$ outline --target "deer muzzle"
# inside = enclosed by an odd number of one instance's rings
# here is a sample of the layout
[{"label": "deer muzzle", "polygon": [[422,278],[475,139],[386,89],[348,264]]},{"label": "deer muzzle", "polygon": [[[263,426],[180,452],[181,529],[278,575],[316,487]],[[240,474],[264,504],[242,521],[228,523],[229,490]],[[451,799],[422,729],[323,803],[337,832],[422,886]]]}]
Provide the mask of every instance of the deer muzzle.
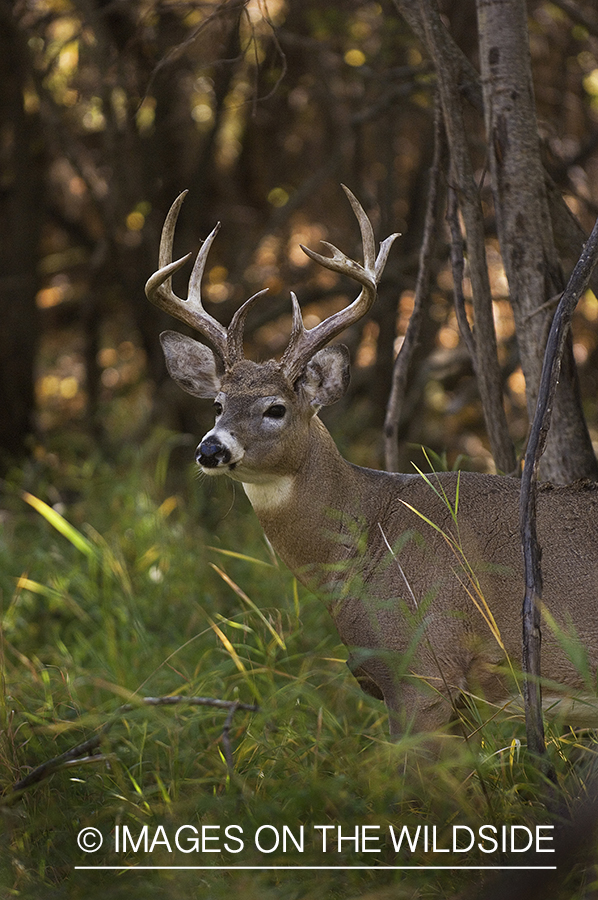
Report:
[{"label": "deer muzzle", "polygon": [[201,466],[205,468],[215,468],[221,465],[227,465],[231,459],[231,451],[214,435],[207,435],[201,442],[197,448],[196,453],[196,462]]}]

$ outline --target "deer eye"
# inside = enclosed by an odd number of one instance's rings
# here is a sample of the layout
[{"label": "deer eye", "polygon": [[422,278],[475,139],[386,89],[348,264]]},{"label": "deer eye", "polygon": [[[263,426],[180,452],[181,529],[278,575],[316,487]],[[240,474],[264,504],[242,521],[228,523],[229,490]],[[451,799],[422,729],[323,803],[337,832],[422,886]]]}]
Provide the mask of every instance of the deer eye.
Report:
[{"label": "deer eye", "polygon": [[281,419],[285,416],[286,412],[286,407],[282,404],[274,404],[265,410],[264,417],[276,419]]},{"label": "deer eye", "polygon": [[216,416],[220,416],[222,414],[223,408],[221,403],[216,401],[213,405]]}]

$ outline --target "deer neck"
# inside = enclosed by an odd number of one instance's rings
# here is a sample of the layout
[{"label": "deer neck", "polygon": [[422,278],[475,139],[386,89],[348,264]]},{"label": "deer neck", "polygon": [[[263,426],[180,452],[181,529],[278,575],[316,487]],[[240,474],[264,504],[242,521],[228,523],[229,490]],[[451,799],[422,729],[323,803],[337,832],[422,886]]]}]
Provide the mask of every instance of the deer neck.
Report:
[{"label": "deer neck", "polygon": [[343,459],[326,428],[315,416],[311,421],[307,451],[294,474],[275,475],[260,483],[245,483],[244,488],[267,536],[277,553],[300,580],[314,588],[314,571],[348,557],[347,543],[339,539],[345,520],[357,518],[361,492],[358,482],[358,470]]}]

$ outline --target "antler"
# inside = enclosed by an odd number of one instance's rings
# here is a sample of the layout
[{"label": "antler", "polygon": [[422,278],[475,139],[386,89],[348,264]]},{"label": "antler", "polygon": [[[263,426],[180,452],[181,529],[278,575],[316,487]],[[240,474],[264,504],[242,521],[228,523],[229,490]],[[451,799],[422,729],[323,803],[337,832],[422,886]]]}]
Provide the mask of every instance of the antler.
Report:
[{"label": "antler", "polygon": [[[322,242],[333,254],[328,258],[301,245],[304,253],[324,267],[348,276],[362,285],[361,293],[349,306],[331,316],[309,331],[305,329],[296,295],[292,292],[293,320],[290,340],[281,360],[281,368],[290,381],[295,381],[313,355],[341,332],[366,314],[375,300],[377,286],[386,263],[391,246],[398,234],[393,234],[382,242],[377,257],[375,251],[375,241],[371,223],[362,207],[351,191],[342,185],[358,220],[362,238],[364,261],[362,265],[349,258],[329,242]],[[172,290],[172,277],[190,257],[190,252],[178,260],[172,261],[174,235],[179,212],[187,192],[183,191],[172,204],[162,230],[159,254],[159,268],[147,281],[145,291],[148,299],[158,307],[194,328],[210,342],[216,351],[224,368],[229,370],[243,355],[243,336],[246,317],[255,302],[267,289],[261,290],[249,298],[235,313],[228,330],[204,310],[201,299],[201,283],[209,251],[220,226],[219,222],[203,243],[196,259],[189,282],[187,301],[179,297]]]},{"label": "antler", "polygon": [[148,280],[145,287],[146,296],[155,305],[189,325],[205,337],[215,349],[225,369],[230,367],[243,356],[243,333],[246,316],[255,301],[265,290],[260,291],[248,299],[235,313],[228,329],[224,328],[217,320],[206,312],[201,300],[201,283],[208,254],[214,239],[220,228],[219,222],[203,243],[196,259],[189,282],[187,301],[179,297],[172,290],[172,275],[182,267],[192,254],[188,253],[177,261],[172,261],[174,236],[178,215],[187,191],[183,191],[176,199],[169,210],[162,231],[159,254],[159,268]]},{"label": "antler", "polygon": [[209,250],[220,227],[219,222],[204,242],[198,254],[189,282],[188,297],[186,301],[176,295],[172,288],[172,275],[182,267],[192,254],[188,253],[177,261],[172,261],[174,236],[178,215],[187,191],[183,191],[176,199],[169,210],[162,230],[159,253],[159,268],[148,280],[145,287],[146,296],[155,305],[194,328],[207,338],[214,347],[224,364],[227,356],[227,330],[215,319],[206,312],[201,302],[201,282]]},{"label": "antler", "polygon": [[363,266],[349,258],[337,248],[326,241],[321,242],[332,252],[331,258],[321,255],[301,245],[301,249],[312,259],[328,269],[348,276],[362,285],[361,293],[349,306],[329,317],[309,331],[305,329],[296,295],[292,292],[293,318],[291,337],[281,361],[281,367],[290,381],[295,381],[311,357],[341,332],[364,316],[370,309],[376,298],[377,286],[385,266],[392,244],[399,234],[392,234],[383,241],[376,257],[373,228],[369,219],[358,200],[346,186],[342,185],[357,218],[361,232],[364,258]]}]

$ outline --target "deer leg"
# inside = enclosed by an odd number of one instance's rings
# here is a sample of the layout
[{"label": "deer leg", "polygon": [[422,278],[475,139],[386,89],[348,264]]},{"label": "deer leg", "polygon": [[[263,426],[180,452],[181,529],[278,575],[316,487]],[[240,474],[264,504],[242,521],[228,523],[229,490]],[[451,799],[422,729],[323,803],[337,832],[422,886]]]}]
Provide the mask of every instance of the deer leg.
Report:
[{"label": "deer leg", "polygon": [[388,710],[391,737],[396,740],[405,734],[418,732],[431,733],[444,730],[453,718],[453,704],[449,699],[425,681],[414,676],[396,676],[384,660],[375,656],[365,656],[361,652],[349,656],[347,664],[364,691],[377,699],[383,700]]},{"label": "deer leg", "polygon": [[421,685],[409,683],[405,679],[397,690],[385,693],[384,699],[389,711],[390,735],[395,741],[406,734],[423,733],[432,734],[440,732],[446,732],[453,716],[453,707],[449,699],[435,691],[422,690]]}]

